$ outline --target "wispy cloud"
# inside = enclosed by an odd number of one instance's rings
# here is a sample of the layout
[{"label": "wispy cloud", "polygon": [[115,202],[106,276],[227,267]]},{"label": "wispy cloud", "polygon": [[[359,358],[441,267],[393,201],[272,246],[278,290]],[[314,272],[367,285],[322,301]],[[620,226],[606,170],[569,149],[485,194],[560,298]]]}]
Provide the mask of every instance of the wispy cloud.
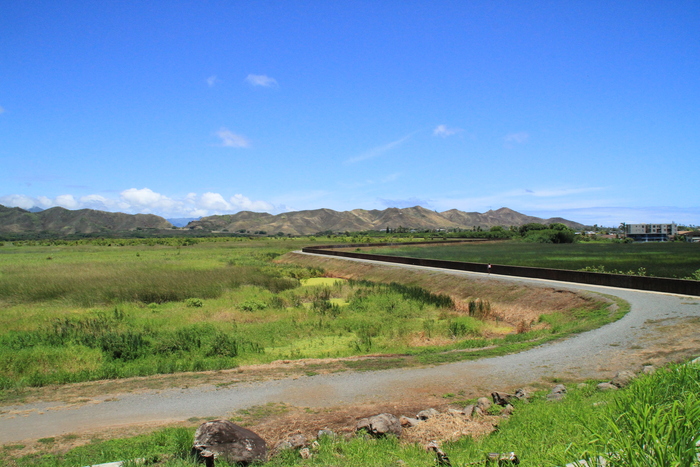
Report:
[{"label": "wispy cloud", "polygon": [[244,148],[248,148],[251,144],[249,140],[243,136],[232,132],[226,128],[222,128],[215,133],[221,140],[221,145],[225,147]]},{"label": "wispy cloud", "polygon": [[403,208],[419,206],[426,208],[431,208],[432,204],[431,200],[412,197],[405,199],[391,199],[377,198],[377,202],[384,207],[388,208],[392,207],[397,208]]},{"label": "wispy cloud", "polygon": [[269,77],[265,75],[261,75],[249,74],[245,80],[250,84],[254,86],[270,87],[274,87],[278,86],[277,81],[273,78]]},{"label": "wispy cloud", "polygon": [[390,151],[396,147],[400,145],[410,138],[414,133],[412,133],[395,141],[379,146],[373,148],[359,155],[346,160],[344,164],[352,164],[363,161],[375,158],[381,156]]},{"label": "wispy cloud", "polygon": [[436,127],[433,131],[433,136],[439,136],[444,138],[450,136],[463,132],[463,129],[457,128],[450,128],[443,124]]},{"label": "wispy cloud", "polygon": [[510,133],[504,137],[504,143],[505,147],[510,148],[514,147],[514,145],[519,144],[525,144],[529,140],[530,136],[527,132],[521,131],[523,132]]},{"label": "wispy cloud", "polygon": [[221,82],[217,77],[216,75],[212,75],[206,79],[206,82],[207,84],[210,88]]}]

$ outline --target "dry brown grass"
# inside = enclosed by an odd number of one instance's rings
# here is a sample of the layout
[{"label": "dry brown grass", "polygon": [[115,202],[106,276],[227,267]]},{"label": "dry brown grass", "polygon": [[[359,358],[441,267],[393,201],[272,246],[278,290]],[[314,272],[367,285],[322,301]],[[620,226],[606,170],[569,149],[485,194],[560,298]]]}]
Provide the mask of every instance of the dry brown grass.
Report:
[{"label": "dry brown grass", "polygon": [[442,413],[420,423],[416,427],[405,428],[401,436],[401,441],[423,445],[431,441],[445,442],[446,441],[453,441],[466,436],[477,438],[482,437],[494,431],[496,428],[499,418],[494,416],[486,416],[473,419],[469,417],[461,415],[454,415],[447,413]]}]

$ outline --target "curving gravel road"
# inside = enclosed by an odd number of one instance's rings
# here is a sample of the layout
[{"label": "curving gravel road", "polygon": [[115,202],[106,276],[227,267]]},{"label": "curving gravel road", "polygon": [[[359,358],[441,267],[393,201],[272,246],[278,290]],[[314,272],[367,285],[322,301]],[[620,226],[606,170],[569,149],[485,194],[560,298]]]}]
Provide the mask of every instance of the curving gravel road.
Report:
[{"label": "curving gravel road", "polygon": [[[86,404],[70,406],[55,402],[0,407],[0,444],[134,424],[181,421],[192,417],[225,416],[234,411],[271,402],[279,402],[302,407],[328,407],[385,402],[405,398],[464,390],[470,394],[487,394],[494,390],[513,388],[555,378],[588,379],[603,379],[612,377],[621,368],[638,368],[653,357],[647,350],[651,346],[661,351],[676,344],[674,333],[700,324],[700,299],[667,294],[529,279],[445,270],[446,274],[477,276],[483,279],[523,283],[572,290],[586,290],[617,296],[631,303],[631,311],[623,319],[598,329],[560,341],[546,344],[518,354],[416,369],[400,369],[369,372],[348,372],[255,383],[243,383],[225,387],[205,386],[104,396]],[[394,264],[390,267],[420,268],[416,266]]]}]

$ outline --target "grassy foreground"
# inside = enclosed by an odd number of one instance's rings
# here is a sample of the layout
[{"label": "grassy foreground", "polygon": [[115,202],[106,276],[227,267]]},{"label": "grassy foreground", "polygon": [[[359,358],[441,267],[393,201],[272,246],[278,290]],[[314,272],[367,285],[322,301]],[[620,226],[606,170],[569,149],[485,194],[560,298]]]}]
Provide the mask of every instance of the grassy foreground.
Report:
[{"label": "grassy foreground", "polygon": [[[594,384],[570,385],[567,397],[560,402],[547,402],[543,393],[533,395],[529,403],[518,403],[512,416],[501,423],[497,431],[481,439],[464,438],[443,444],[442,449],[449,455],[453,466],[482,460],[487,452],[516,452],[523,466],[560,466],[583,459],[589,459],[589,465],[596,465],[594,460],[603,455],[609,466],[648,467],[695,466],[699,464],[696,443],[700,438],[697,426],[700,414],[700,364],[666,366],[652,375],[640,377],[628,388],[615,392],[596,391]],[[124,459],[147,459],[151,465],[180,467],[196,465],[189,455],[195,427],[187,428],[167,428],[137,437],[94,442],[61,454],[50,454],[52,439],[44,440],[46,448],[27,456],[12,456],[24,446],[5,446],[0,453],[0,466],[51,467],[78,466]],[[434,465],[434,457],[419,446],[392,437],[383,439],[324,437],[310,459],[302,459],[296,451],[285,451],[271,458],[266,466],[393,466],[422,467]],[[228,466],[225,462],[217,461],[217,465]],[[249,428],[255,429],[254,421]]]},{"label": "grassy foreground", "polygon": [[[283,359],[334,358],[381,353],[407,356],[394,364],[435,363],[517,351],[557,337],[601,325],[624,314],[624,305],[615,309],[600,297],[471,282],[432,274],[419,276],[396,270],[384,276],[350,275],[351,265],[336,266],[321,260],[286,254],[307,244],[308,240],[253,240],[239,239],[200,239],[189,244],[129,243],[82,243],[41,246],[3,246],[0,250],[0,379],[1,399],[27,387],[190,371],[216,370]],[[343,276],[348,280],[322,279],[323,275]]]}]

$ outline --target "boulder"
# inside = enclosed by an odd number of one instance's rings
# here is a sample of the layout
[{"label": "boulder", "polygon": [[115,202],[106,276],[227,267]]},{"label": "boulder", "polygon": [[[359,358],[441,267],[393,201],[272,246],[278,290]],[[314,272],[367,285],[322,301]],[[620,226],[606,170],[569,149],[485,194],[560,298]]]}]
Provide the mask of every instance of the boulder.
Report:
[{"label": "boulder", "polygon": [[230,463],[237,463],[247,465],[256,462],[264,462],[267,457],[267,444],[260,436],[253,432],[237,425],[227,420],[214,420],[202,424],[196,431],[194,436],[193,451],[209,465],[213,465],[213,459],[221,458]]},{"label": "boulder", "polygon": [[627,370],[622,370],[609,382],[619,388],[623,388],[629,385],[632,380],[636,378],[636,374],[634,372]]},{"label": "boulder", "polygon": [[402,427],[399,418],[392,414],[386,413],[382,413],[359,421],[356,427],[356,431],[364,430],[368,433],[374,436],[379,437],[385,436],[389,434],[400,436],[402,432]]}]

